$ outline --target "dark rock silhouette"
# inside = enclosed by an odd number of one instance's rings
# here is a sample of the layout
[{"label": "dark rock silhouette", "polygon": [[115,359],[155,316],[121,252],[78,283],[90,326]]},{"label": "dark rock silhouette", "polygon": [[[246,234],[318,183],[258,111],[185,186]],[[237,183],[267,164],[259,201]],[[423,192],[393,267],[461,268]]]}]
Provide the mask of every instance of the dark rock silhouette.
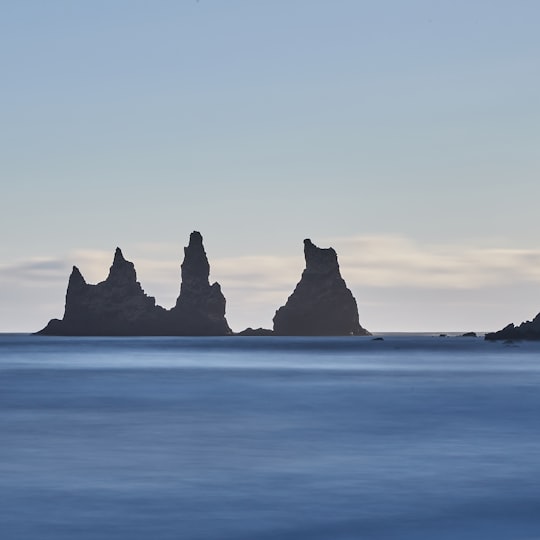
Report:
[{"label": "dark rock silhouette", "polygon": [[87,284],[77,267],[73,267],[69,281],[66,296],[65,312],[62,320],[53,319],[39,334],[74,335],[137,335],[145,333],[155,333],[166,311],[155,304],[155,299],[146,295],[137,280],[133,263],[125,260],[121,251],[118,247],[115,252],[113,263],[106,280],[95,285]]},{"label": "dark rock silhouette", "polygon": [[472,331],[468,332],[467,332],[461,335],[460,337],[472,337],[476,338],[477,336],[476,332]]},{"label": "dark rock silhouette", "polygon": [[69,281],[66,296],[65,312],[62,320],[53,319],[37,334],[54,335],[101,335],[105,336],[136,335],[223,335],[231,333],[225,318],[225,300],[217,283],[211,286],[208,284],[209,266],[204,250],[200,233],[194,231],[190,238],[190,244],[185,250],[185,258],[182,267],[182,277],[186,281],[182,283],[180,296],[175,307],[170,312],[157,305],[154,298],[146,295],[137,279],[134,265],[123,257],[121,250],[117,247],[107,280],[95,285],[87,284],[77,267],[73,267]]},{"label": "dark rock silhouette", "polygon": [[323,249],[317,247],[307,238],[304,242],[304,251],[306,266],[299,283],[285,305],[278,309],[274,317],[274,334],[279,335],[330,336],[347,335],[371,335],[368,331],[360,326],[356,301],[341,276],[335,250],[331,248]]},{"label": "dark rock silhouette", "polygon": [[225,311],[226,301],[217,282],[210,285],[209,280],[210,268],[200,233],[196,231],[190,234],[189,245],[184,249],[185,257],[181,267],[182,279],[180,293],[175,306],[170,313],[175,335],[226,335],[232,333],[225,318]]},{"label": "dark rock silhouette", "polygon": [[274,335],[274,334],[273,330],[269,329],[261,328],[254,329],[250,327],[248,327],[242,331],[235,334],[235,335],[240,336],[270,336]]},{"label": "dark rock silhouette", "polygon": [[516,327],[513,323],[496,332],[488,333],[484,336],[486,340],[540,340],[540,313],[531,321],[527,321]]}]

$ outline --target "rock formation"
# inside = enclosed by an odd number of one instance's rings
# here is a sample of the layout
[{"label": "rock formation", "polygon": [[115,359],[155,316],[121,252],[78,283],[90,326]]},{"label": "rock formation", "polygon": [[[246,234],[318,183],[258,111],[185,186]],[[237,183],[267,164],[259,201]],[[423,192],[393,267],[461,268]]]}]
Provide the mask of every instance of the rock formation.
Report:
[{"label": "rock formation", "polygon": [[74,266],[69,281],[66,296],[65,312],[62,320],[54,319],[39,333],[61,335],[137,335],[156,331],[165,311],[155,304],[155,299],[146,295],[137,280],[134,265],[123,257],[121,250],[117,247],[107,280],[95,285],[87,284],[78,268]]},{"label": "rock formation", "polygon": [[146,295],[137,279],[133,263],[126,261],[120,249],[116,249],[112,266],[106,280],[95,285],[87,284],[77,267],[73,267],[69,281],[66,296],[65,312],[62,320],[53,319],[37,334],[54,335],[100,335],[104,336],[137,335],[223,335],[231,333],[225,318],[225,300],[217,283],[211,286],[208,284],[209,266],[204,250],[200,233],[194,231],[190,238],[190,244],[185,250],[185,259],[182,265],[182,276],[184,280],[176,306],[168,311],[156,304],[154,298]]},{"label": "rock formation", "polygon": [[278,309],[274,317],[274,333],[278,335],[299,335],[308,336],[371,335],[368,331],[360,326],[356,301],[341,276],[335,250],[331,248],[323,249],[317,247],[307,238],[304,242],[304,251],[306,266],[299,283],[285,305]]},{"label": "rock formation", "polygon": [[255,329],[249,327],[241,331],[234,334],[237,336],[250,337],[273,336],[274,334],[273,330],[260,327]]},{"label": "rock formation", "polygon": [[516,327],[512,322],[503,329],[496,332],[488,333],[484,336],[486,340],[540,340],[540,313],[531,321],[527,321]]},{"label": "rock formation", "polygon": [[191,233],[188,247],[184,248],[185,257],[181,267],[181,273],[182,279],[180,293],[175,306],[170,313],[175,335],[224,335],[232,333],[225,318],[225,309],[226,301],[217,282],[210,285],[209,280],[210,269],[206,254],[203,246],[201,233],[195,231]]}]

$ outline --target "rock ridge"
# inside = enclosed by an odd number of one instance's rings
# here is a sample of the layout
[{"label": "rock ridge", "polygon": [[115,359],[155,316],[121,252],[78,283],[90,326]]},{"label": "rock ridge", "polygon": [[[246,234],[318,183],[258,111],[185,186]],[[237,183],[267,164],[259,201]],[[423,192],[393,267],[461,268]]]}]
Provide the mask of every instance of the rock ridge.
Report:
[{"label": "rock ridge", "polygon": [[516,327],[512,322],[502,329],[498,331],[485,334],[485,339],[494,341],[497,340],[540,340],[540,313],[534,317],[533,321],[526,321]]},{"label": "rock ridge", "polygon": [[180,294],[175,307],[168,311],[155,303],[155,298],[147,295],[137,280],[136,271],[133,263],[125,259],[120,248],[116,248],[108,276],[104,281],[94,285],[87,283],[78,268],[74,265],[68,283],[63,319],[53,319],[37,334],[48,335],[93,335],[97,336],[168,335],[226,335],[231,333],[225,317],[225,299],[217,282],[210,286],[208,280],[210,267],[204,250],[201,233],[195,231],[191,235],[182,266],[182,282]]}]

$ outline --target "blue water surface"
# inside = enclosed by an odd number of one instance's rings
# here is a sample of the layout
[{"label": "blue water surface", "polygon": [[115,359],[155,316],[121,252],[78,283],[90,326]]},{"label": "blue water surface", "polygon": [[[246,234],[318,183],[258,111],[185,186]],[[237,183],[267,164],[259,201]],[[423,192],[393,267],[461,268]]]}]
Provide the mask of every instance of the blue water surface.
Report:
[{"label": "blue water surface", "polygon": [[493,344],[478,338],[422,336],[386,336],[382,342],[366,338],[288,338],[266,337],[186,338],[62,338],[21,335],[0,335],[0,539],[5,540],[140,540],[298,540],[392,539],[407,540],[487,539],[532,540],[540,537],[540,343]]}]

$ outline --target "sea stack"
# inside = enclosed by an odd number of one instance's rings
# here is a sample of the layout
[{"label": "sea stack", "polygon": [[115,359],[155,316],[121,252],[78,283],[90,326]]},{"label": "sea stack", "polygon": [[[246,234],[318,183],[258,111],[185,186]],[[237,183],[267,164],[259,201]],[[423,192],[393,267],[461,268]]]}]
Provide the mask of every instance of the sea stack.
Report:
[{"label": "sea stack", "polygon": [[336,251],[332,248],[322,249],[315,245],[307,238],[304,242],[304,251],[306,267],[297,286],[285,305],[278,309],[274,317],[274,334],[279,335],[316,336],[339,336],[348,335],[365,336],[371,334],[360,325],[357,304],[355,299],[341,276]]},{"label": "sea stack", "polygon": [[540,313],[531,321],[527,321],[516,327],[513,323],[511,323],[502,329],[496,332],[488,333],[484,336],[486,340],[540,340]]},{"label": "sea stack", "polygon": [[181,291],[175,307],[168,311],[157,305],[154,298],[146,295],[137,279],[134,265],[125,259],[120,249],[116,249],[113,262],[106,280],[95,285],[87,284],[78,268],[74,266],[68,283],[64,316],[62,320],[53,319],[37,334],[75,336],[146,336],[163,335],[178,336],[201,335],[226,335],[232,333],[225,318],[225,299],[218,284],[209,285],[209,266],[200,233],[192,232],[189,245],[185,250],[185,258],[181,269],[182,277]]},{"label": "sea stack", "polygon": [[165,310],[156,305],[154,298],[146,295],[136,277],[134,265],[123,257],[121,250],[117,247],[107,280],[95,285],[87,284],[78,268],[74,266],[68,283],[64,316],[62,320],[52,319],[45,328],[37,333],[48,335],[141,335],[155,333],[161,325]]},{"label": "sea stack", "polygon": [[225,318],[226,301],[218,282],[210,285],[209,280],[210,269],[201,234],[195,230],[190,236],[189,244],[184,250],[184,260],[181,266],[181,275],[182,279],[180,293],[175,306],[170,313],[175,335],[227,335],[232,333]]}]

